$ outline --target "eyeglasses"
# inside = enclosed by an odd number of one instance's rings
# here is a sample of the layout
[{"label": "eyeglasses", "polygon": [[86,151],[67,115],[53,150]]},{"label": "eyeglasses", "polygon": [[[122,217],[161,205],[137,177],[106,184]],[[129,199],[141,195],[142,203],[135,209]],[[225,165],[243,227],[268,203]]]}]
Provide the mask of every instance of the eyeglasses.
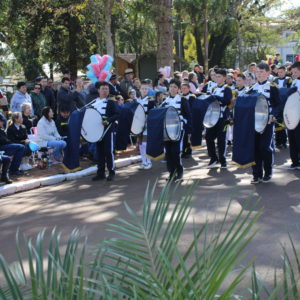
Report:
[{"label": "eyeglasses", "polygon": [[34,88],[40,90],[41,88],[40,87],[36,87]]}]

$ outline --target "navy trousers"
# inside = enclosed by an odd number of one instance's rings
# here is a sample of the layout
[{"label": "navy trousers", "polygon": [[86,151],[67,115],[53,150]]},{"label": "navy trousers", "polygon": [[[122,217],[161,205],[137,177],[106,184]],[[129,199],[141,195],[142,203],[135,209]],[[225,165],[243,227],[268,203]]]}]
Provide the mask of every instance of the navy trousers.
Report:
[{"label": "navy trousers", "polygon": [[300,163],[300,122],[297,127],[293,130],[288,130],[288,135],[290,150],[290,156],[293,164],[295,164],[299,165]]},{"label": "navy trousers", "polygon": [[[207,145],[208,154],[211,159],[215,160],[219,160],[221,164],[225,164],[226,162],[226,129],[224,132],[224,129],[226,125],[226,121],[224,118],[220,118],[216,125],[214,127],[206,129],[206,135],[205,137]],[[218,152],[218,156],[216,152],[215,139],[217,139]]]},{"label": "navy trousers", "polygon": [[105,168],[106,166],[110,174],[115,174],[114,161],[114,132],[111,130],[109,130],[101,141],[96,144],[97,157],[98,161],[98,166],[97,175],[101,175],[99,176],[105,175]]},{"label": "navy trousers", "polygon": [[274,133],[274,123],[268,124],[265,130],[262,134],[255,133],[255,164],[252,168],[254,177],[263,178],[263,170],[266,177],[272,175],[272,167],[274,159],[274,141],[273,137]]},{"label": "navy trousers", "polygon": [[184,133],[182,133],[179,141],[166,141],[164,142],[165,150],[165,155],[167,164],[167,168],[171,178],[176,172],[178,176],[183,174],[183,168],[181,160],[180,154],[182,150],[182,141]]},{"label": "navy trousers", "polygon": [[10,157],[5,155],[1,155],[3,156],[0,156],[0,164],[2,164],[2,171],[1,178],[3,178],[7,176],[7,174],[11,161]]},{"label": "navy trousers", "polygon": [[13,156],[13,158],[9,170],[11,174],[13,174],[18,171],[23,157],[25,153],[25,146],[20,144],[6,144],[8,145],[4,145],[0,146],[0,151],[5,151],[5,155],[12,156]]}]

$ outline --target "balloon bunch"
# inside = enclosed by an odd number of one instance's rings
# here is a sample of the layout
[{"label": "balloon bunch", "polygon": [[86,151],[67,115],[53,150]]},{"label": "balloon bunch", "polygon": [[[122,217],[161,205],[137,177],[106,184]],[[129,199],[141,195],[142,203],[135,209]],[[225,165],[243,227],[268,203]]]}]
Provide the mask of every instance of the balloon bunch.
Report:
[{"label": "balloon bunch", "polygon": [[159,70],[159,72],[164,75],[166,79],[170,78],[171,76],[171,68],[170,66],[166,66],[164,67],[162,69],[162,66]]},{"label": "balloon bunch", "polygon": [[111,74],[110,70],[113,62],[113,58],[111,56],[107,55],[102,56],[102,57],[98,54],[95,55],[92,55],[90,58],[91,63],[87,66],[88,72],[87,71],[87,76],[92,82],[94,84],[98,81],[107,81],[111,78]]}]

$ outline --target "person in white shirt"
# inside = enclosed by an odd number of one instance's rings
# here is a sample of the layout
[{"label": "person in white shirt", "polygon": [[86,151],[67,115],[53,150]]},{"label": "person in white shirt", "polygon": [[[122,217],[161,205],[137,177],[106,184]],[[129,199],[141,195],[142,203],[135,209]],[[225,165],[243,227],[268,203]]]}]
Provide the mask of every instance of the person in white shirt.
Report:
[{"label": "person in white shirt", "polygon": [[50,147],[54,149],[53,153],[53,157],[56,162],[62,162],[63,155],[62,154],[63,149],[66,147],[66,143],[59,134],[57,130],[56,125],[53,119],[54,114],[51,108],[49,107],[45,107],[42,111],[42,117],[39,121],[37,125],[37,134],[40,141],[39,143],[41,147]]}]

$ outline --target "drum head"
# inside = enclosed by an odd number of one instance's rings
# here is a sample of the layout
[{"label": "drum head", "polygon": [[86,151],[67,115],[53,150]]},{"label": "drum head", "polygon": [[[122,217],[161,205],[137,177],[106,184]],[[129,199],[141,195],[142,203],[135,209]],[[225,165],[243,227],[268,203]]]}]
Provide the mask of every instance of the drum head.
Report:
[{"label": "drum head", "polygon": [[146,115],[143,106],[140,104],[138,104],[135,110],[131,127],[131,133],[137,135],[142,133],[145,127],[146,119]]},{"label": "drum head", "polygon": [[203,124],[206,128],[210,128],[214,127],[217,123],[220,117],[221,109],[220,105],[218,101],[213,101],[208,107],[206,113],[204,117]]},{"label": "drum head", "polygon": [[298,92],[295,92],[289,96],[285,105],[283,113],[284,121],[285,124],[288,129],[291,130],[295,129],[298,125],[300,120],[300,96]]},{"label": "drum head", "polygon": [[164,128],[165,126],[164,135],[164,140],[167,140],[176,141],[180,140],[181,130],[181,123],[179,115],[177,111],[174,107],[170,106],[167,110],[165,115]]},{"label": "drum head", "polygon": [[82,124],[81,133],[82,137],[88,142],[93,143],[100,141],[103,135],[104,130],[104,126],[102,123],[102,117],[101,115],[96,109],[92,108],[87,108],[85,112]]},{"label": "drum head", "polygon": [[268,123],[269,119],[269,107],[266,99],[263,95],[259,95],[255,106],[255,131],[259,133],[263,133]]}]

